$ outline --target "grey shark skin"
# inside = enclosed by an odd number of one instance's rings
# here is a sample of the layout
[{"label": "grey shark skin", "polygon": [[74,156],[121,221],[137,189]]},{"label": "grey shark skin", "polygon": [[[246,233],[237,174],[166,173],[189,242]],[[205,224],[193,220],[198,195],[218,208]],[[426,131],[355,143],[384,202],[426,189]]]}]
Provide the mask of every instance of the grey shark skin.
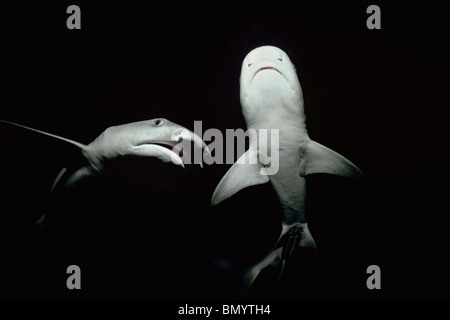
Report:
[{"label": "grey shark skin", "polygon": [[[76,184],[83,179],[90,176],[101,174],[107,167],[109,163],[121,157],[128,156],[134,156],[144,158],[154,158],[158,159],[162,162],[171,162],[178,166],[184,167],[184,163],[187,162],[185,156],[179,152],[184,143],[193,143],[194,147],[200,148],[205,152],[209,153],[209,150],[203,140],[197,135],[191,131],[175,123],[163,118],[159,118],[149,120],[130,123],[107,128],[104,132],[93,141],[87,145],[65,138],[12,122],[4,120],[0,120],[0,122],[16,126],[69,143],[79,148],[86,161],[86,165],[75,171],[64,183],[63,188],[67,188]],[[53,191],[60,181],[61,177],[65,174],[67,168],[63,168],[52,185],[51,192]],[[43,217],[37,223],[42,225]]]},{"label": "grey shark skin", "polygon": [[[242,272],[242,281],[241,296],[249,288],[262,269],[271,265],[278,269],[280,277],[283,271],[285,260],[291,256],[296,246],[316,248],[316,244],[309,230],[305,215],[306,176],[315,173],[323,173],[359,179],[363,177],[362,172],[347,159],[328,148],[310,139],[306,127],[302,89],[294,66],[286,53],[277,47],[265,46],[252,50],[243,61],[240,79],[240,99],[243,113],[248,129],[279,129],[279,141],[268,142],[269,146],[262,146],[255,135],[250,135],[250,143],[248,151],[242,157],[249,159],[257,159],[258,163],[248,161],[234,164],[222,179],[216,188],[212,197],[211,204],[215,206],[245,187],[270,182],[278,197],[283,212],[281,233],[278,242],[265,257]],[[271,150],[271,148],[279,152],[279,171],[272,175],[262,175],[265,154],[259,150]]]}]

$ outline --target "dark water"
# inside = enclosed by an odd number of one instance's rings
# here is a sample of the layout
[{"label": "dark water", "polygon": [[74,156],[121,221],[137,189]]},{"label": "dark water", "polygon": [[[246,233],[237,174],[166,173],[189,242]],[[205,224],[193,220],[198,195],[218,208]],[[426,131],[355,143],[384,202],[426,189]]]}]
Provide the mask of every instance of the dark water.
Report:
[{"label": "dark water", "polygon": [[[82,30],[66,29],[66,2],[35,2],[18,2],[5,19],[7,28],[1,29],[4,67],[0,75],[1,117],[89,144],[108,126],[163,116],[192,130],[194,120],[202,120],[203,129],[245,128],[239,102],[239,75],[242,60],[250,50],[260,45],[273,44],[287,52],[296,66],[304,93],[308,128],[311,138],[346,156],[363,170],[367,179],[360,183],[329,176],[316,176],[308,178],[308,217],[319,251],[299,250],[286,267],[284,279],[275,282],[272,270],[265,271],[248,294],[247,298],[449,298],[448,254],[448,146],[447,120],[449,72],[448,10],[438,5],[382,4],[382,30],[370,31],[365,27],[367,2],[332,4],[328,2],[297,1],[288,3],[227,1],[221,4],[181,1],[149,2],[132,0],[119,5],[104,1],[81,5]],[[210,195],[230,165],[214,165],[182,171],[155,164],[155,171],[149,173],[148,184],[135,186],[119,181],[104,180],[88,181],[81,189],[50,199],[47,192],[62,165],[76,166],[81,161],[75,149],[0,124],[2,137],[1,196],[1,297],[59,297],[228,298],[236,296],[233,276],[215,271],[210,262],[219,256],[249,259],[268,248],[278,232],[279,207],[269,186],[260,186],[245,191],[219,208],[209,208]],[[82,291],[70,293],[65,286],[67,265],[78,264],[82,271]],[[366,287],[368,265],[379,265],[382,272],[382,290],[372,291]],[[42,212],[49,212],[49,232],[41,233],[31,227]],[[125,163],[126,172],[147,165]]]}]

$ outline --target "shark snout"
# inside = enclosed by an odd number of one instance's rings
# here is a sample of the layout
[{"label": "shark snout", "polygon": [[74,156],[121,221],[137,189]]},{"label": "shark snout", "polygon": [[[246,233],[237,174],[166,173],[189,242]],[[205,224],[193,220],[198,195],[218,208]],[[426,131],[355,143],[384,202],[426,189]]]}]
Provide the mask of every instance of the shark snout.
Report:
[{"label": "shark snout", "polygon": [[244,60],[249,68],[250,67],[263,61],[272,62],[283,62],[285,54],[282,50],[276,47],[272,46],[263,46],[255,49],[250,52]]},{"label": "shark snout", "polygon": [[276,47],[270,46],[264,46],[255,49],[248,53],[242,64],[241,77],[241,85],[248,87],[255,77],[262,72],[275,72],[284,77],[286,81],[292,85],[295,81],[296,75],[295,68],[286,53],[282,50]]},{"label": "shark snout", "polygon": [[282,50],[273,46],[262,46],[250,51],[245,58],[242,64],[240,79],[240,97],[241,103],[244,109],[246,108],[248,103],[255,103],[255,101],[249,102],[249,96],[255,92],[258,97],[257,102],[265,100],[266,96],[272,97],[277,96],[273,99],[291,99],[293,104],[301,104],[303,99],[301,86],[297,74],[297,70],[287,54]]},{"label": "shark snout", "polygon": [[201,150],[209,156],[211,156],[211,153],[205,142],[204,142],[200,136],[193,132],[187,129],[182,127],[173,131],[171,137],[171,141],[179,143],[184,143],[188,142],[192,143],[193,147]]}]

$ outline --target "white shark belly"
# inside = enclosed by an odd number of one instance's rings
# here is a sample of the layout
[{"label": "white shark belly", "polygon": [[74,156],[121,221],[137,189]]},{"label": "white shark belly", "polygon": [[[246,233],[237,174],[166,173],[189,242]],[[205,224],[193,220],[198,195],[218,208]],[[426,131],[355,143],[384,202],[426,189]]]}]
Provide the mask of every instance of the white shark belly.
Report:
[{"label": "white shark belly", "polygon": [[283,164],[283,161],[280,161],[280,167],[278,173],[270,177],[270,181],[279,199],[283,212],[282,223],[289,225],[298,222],[305,222],[305,206],[306,184],[306,180],[298,174],[300,165],[299,161],[294,167],[290,164]]},{"label": "white shark belly", "polygon": [[[310,139],[305,130],[294,127],[277,125],[276,123],[267,123],[265,127],[279,130],[279,142],[272,141],[271,143],[277,143],[279,147],[278,151],[279,167],[278,172],[270,176],[270,181],[278,197],[283,210],[282,223],[288,225],[300,222],[305,222],[305,209],[306,179],[299,175],[302,158],[301,151],[301,146],[307,143]],[[262,150],[272,150],[269,146],[262,148],[258,144],[258,152],[260,157],[263,157]],[[300,118],[296,123],[303,123]]]}]

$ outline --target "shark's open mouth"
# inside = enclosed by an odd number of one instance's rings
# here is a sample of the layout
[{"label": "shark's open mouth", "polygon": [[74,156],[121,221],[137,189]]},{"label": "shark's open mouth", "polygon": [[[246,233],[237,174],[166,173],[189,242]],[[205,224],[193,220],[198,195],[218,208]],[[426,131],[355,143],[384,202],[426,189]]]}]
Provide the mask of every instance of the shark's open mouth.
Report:
[{"label": "shark's open mouth", "polygon": [[[149,144],[158,146],[166,149],[173,153],[180,158],[184,165],[197,164],[203,167],[203,153],[204,149],[200,146],[198,146],[195,142],[188,139],[177,141],[149,141],[144,144]],[[200,154],[199,159],[195,158],[195,153]]]},{"label": "shark's open mouth", "polygon": [[[170,139],[162,139],[148,140],[141,143],[141,146],[145,148],[143,145],[152,146],[155,151],[148,151],[151,157],[152,152],[155,152],[155,156],[167,160],[169,157],[175,164],[184,166],[185,165],[196,164],[203,168],[203,157],[211,154],[205,142],[196,134],[185,129],[182,132],[176,130]],[[140,148],[139,144],[136,148]],[[151,148],[147,150],[153,149]]]},{"label": "shark's open mouth", "polygon": [[183,156],[183,148],[179,148],[178,146],[178,142],[174,142],[170,141],[171,142],[155,142],[150,144],[158,145],[165,148],[178,155],[182,158]]},{"label": "shark's open mouth", "polygon": [[163,140],[165,141],[149,141],[142,144],[152,145],[156,145],[164,148],[174,153],[180,157],[183,157],[184,152],[183,151],[184,147],[180,147],[180,141],[174,141],[166,140],[168,141]]}]

